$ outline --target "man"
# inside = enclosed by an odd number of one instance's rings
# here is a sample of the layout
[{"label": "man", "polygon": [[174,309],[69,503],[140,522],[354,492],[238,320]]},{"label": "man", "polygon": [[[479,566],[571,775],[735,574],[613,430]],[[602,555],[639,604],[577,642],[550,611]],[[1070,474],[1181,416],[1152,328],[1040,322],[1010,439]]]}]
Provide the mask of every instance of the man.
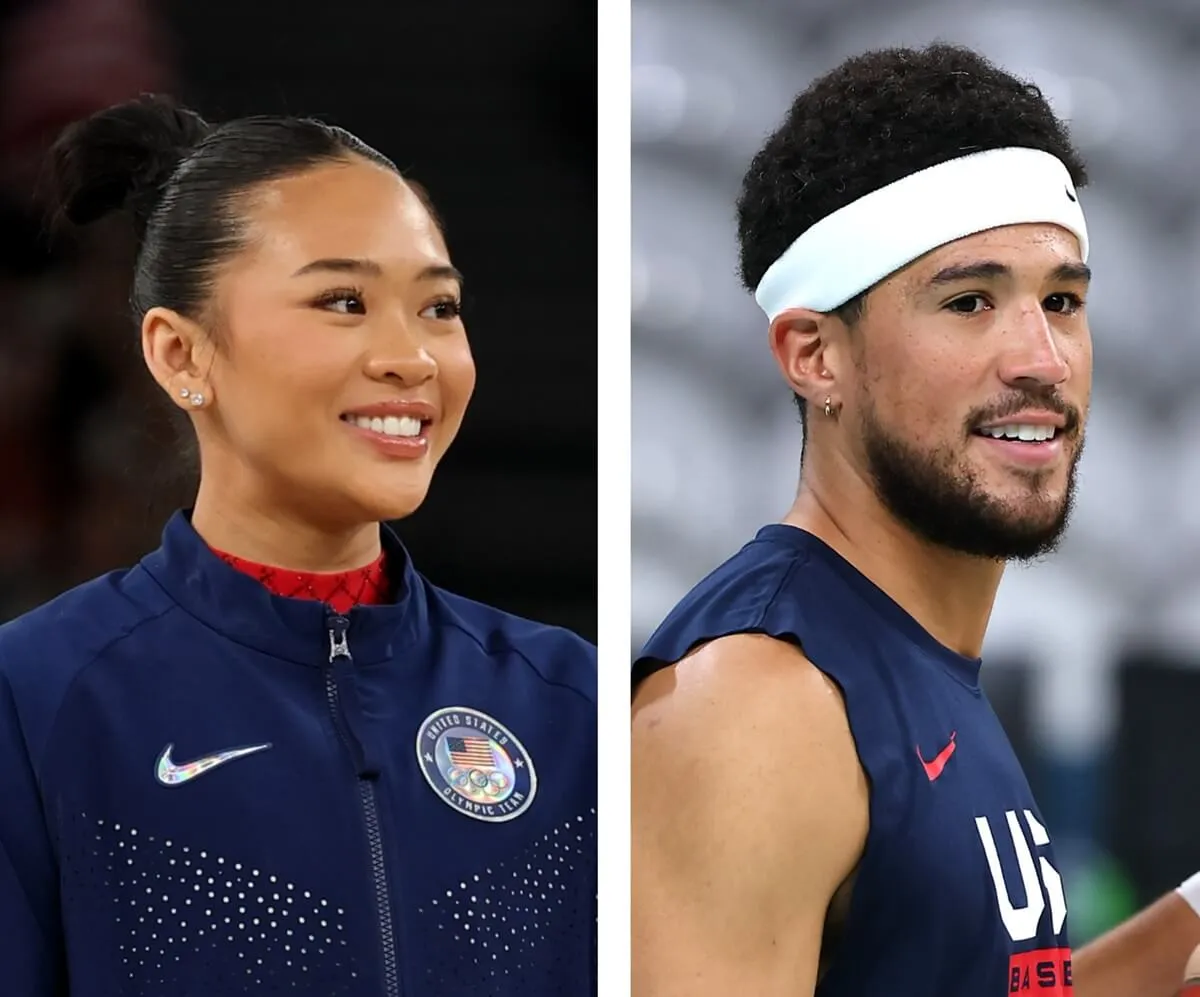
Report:
[{"label": "man", "polygon": [[746,174],[739,205],[742,276],[769,318],[771,349],[806,421],[801,488],[791,511],[693,589],[653,636],[634,668],[633,771],[633,971],[635,997],[844,997],[883,994],[936,997],[989,997],[1006,993],[1124,997],[1174,994],[1200,930],[1194,880],[1071,958],[1064,891],[1051,840],[1016,758],[979,685],[980,649],[1005,562],[1052,551],[1067,524],[1089,399],[1092,356],[1086,313],[1088,238],[1077,191],[1086,181],[1084,164],[1039,91],[962,48],[936,44],[921,50],[882,50],[849,60],[802,92]]}]

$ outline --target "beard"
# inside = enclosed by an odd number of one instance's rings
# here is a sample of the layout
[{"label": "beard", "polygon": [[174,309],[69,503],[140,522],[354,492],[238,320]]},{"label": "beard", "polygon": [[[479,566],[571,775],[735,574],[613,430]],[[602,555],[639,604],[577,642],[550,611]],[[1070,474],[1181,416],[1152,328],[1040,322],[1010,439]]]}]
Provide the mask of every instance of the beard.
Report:
[{"label": "beard", "polygon": [[1077,419],[1068,419],[1068,431],[1073,427],[1079,443],[1071,459],[1065,491],[1058,499],[1047,490],[1055,473],[1034,472],[1025,476],[1028,491],[1023,499],[1003,500],[985,491],[977,476],[946,447],[924,452],[888,432],[868,399],[862,410],[862,433],[868,468],[876,493],[886,508],[915,534],[934,545],[968,555],[1000,561],[1028,562],[1056,551],[1062,539],[1074,504],[1078,463],[1083,451],[1083,436]]}]

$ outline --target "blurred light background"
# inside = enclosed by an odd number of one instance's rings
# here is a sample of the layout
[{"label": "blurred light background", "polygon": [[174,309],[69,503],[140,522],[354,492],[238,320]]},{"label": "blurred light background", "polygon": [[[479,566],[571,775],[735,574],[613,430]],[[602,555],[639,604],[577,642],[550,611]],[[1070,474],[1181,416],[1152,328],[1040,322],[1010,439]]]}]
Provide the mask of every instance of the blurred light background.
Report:
[{"label": "blurred light background", "polygon": [[172,92],[213,121],[256,112],[321,116],[362,136],[428,188],[445,221],[453,260],[467,276],[466,317],[480,376],[473,406],[422,510],[399,526],[420,568],[436,582],[469,596],[595,637],[596,519],[596,7],[539,0],[499,7],[460,0],[429,4],[265,0],[159,4],[141,0],[0,0],[0,468],[0,619],[9,618],[80,581],[135,560],[155,545],[169,510],[190,500],[155,386],[144,369],[125,303],[132,271],[132,245],[122,224],[106,222],[48,249],[33,196],[39,161],[50,140],[69,121],[145,91]]},{"label": "blurred light background", "polygon": [[1094,287],[1089,302],[1096,357],[1094,400],[1076,515],[1063,550],[1047,563],[1010,570],[1002,587],[985,652],[984,683],[1020,754],[1049,823],[1067,882],[1074,943],[1089,939],[1200,866],[1200,503],[1200,317],[1189,294],[1200,272],[1200,119],[1192,102],[1200,95],[1200,8],[1189,0],[988,3],[983,0],[633,0],[633,643],[638,647],[672,606],[698,579],[789,508],[798,477],[801,432],[789,395],[768,354],[765,320],[737,281],[734,202],[743,169],[800,89],[847,56],[869,48],[944,40],[967,44],[1042,87],[1088,159],[1092,182],[1082,195],[1093,242]]}]

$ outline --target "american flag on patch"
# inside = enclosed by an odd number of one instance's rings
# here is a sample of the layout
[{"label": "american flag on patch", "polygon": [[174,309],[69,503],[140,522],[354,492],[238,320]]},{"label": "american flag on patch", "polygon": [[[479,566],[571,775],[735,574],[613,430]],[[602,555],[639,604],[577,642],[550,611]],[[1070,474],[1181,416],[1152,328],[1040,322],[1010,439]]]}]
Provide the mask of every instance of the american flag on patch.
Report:
[{"label": "american flag on patch", "polygon": [[493,768],[495,763],[489,740],[483,737],[447,737],[447,748],[451,760],[456,767],[477,769],[484,768]]}]

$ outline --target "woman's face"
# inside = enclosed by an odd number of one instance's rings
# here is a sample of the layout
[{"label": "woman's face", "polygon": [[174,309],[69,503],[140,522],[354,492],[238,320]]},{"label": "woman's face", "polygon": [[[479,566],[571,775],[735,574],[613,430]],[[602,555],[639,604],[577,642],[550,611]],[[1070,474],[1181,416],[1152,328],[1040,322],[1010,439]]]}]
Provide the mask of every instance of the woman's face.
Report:
[{"label": "woman's face", "polygon": [[210,370],[201,372],[212,399],[197,421],[205,486],[270,508],[278,504],[330,529],[405,517],[426,497],[433,471],[458,432],[476,380],[474,366],[460,314],[461,288],[439,229],[413,190],[396,174],[356,157],[262,185],[246,201],[247,246],[219,272],[213,305],[216,334]]}]

